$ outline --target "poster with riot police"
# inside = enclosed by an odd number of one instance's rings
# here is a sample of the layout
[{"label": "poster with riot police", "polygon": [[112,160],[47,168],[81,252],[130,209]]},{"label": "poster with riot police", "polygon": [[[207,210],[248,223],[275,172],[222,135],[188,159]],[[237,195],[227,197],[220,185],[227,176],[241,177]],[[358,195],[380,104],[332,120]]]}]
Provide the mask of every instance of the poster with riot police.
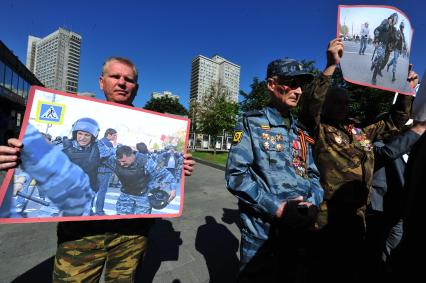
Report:
[{"label": "poster with riot police", "polygon": [[0,200],[3,213],[0,219],[3,223],[64,221],[152,217],[173,217],[180,216],[182,212],[184,193],[183,155],[188,141],[189,122],[187,118],[163,114],[86,97],[81,97],[40,87],[32,87],[28,101],[20,135],[23,145],[20,155],[21,164],[17,168],[8,172],[0,191]]},{"label": "poster with riot police", "polygon": [[338,15],[337,36],[343,39],[345,47],[345,51],[340,63],[344,79],[348,82],[405,94],[413,95],[414,91],[410,87],[407,79],[409,64],[410,49],[412,40],[413,30],[407,16],[401,11],[396,8],[387,6],[349,5],[340,5],[338,9]]}]

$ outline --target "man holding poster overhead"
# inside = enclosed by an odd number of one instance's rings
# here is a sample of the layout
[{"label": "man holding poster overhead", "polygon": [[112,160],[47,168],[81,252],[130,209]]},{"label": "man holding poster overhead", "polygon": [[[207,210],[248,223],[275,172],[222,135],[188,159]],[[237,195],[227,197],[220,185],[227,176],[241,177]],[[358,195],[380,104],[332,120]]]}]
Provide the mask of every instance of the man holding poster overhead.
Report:
[{"label": "man holding poster overhead", "polygon": [[[369,201],[369,193],[372,183],[374,159],[373,143],[377,138],[396,134],[408,119],[411,106],[412,96],[399,95],[388,116],[376,123],[361,127],[348,120],[349,100],[346,90],[341,88],[331,88],[327,91],[310,93],[303,98],[300,120],[307,128],[316,141],[314,148],[314,154],[321,176],[320,180],[324,190],[324,201],[321,205],[318,221],[319,227],[323,227],[322,232],[324,243],[317,245],[324,248],[323,254],[331,260],[335,257],[343,259],[335,270],[340,274],[350,273],[359,274],[365,235],[365,211],[366,205]],[[331,77],[343,54],[344,47],[341,38],[330,41],[327,53],[328,73],[324,74]],[[418,84],[418,75],[411,70],[407,78],[413,88]],[[325,259],[320,262],[330,262]]]},{"label": "man holding poster overhead", "polygon": [[[148,232],[153,223],[153,219],[119,219],[121,220],[98,221],[62,222],[58,223],[58,248],[55,260],[53,282],[98,282],[105,266],[105,282],[133,282],[135,271],[146,249]],[[117,57],[113,57],[106,60],[102,68],[102,73],[99,80],[101,90],[103,90],[107,101],[131,106],[138,89],[138,75],[135,65],[128,59]],[[0,146],[0,169],[4,170],[16,167],[20,161],[19,154],[22,148],[22,142],[16,139],[10,139],[8,142],[9,146]],[[185,154],[184,169],[185,175],[191,175],[195,163],[192,159],[190,154]]]}]

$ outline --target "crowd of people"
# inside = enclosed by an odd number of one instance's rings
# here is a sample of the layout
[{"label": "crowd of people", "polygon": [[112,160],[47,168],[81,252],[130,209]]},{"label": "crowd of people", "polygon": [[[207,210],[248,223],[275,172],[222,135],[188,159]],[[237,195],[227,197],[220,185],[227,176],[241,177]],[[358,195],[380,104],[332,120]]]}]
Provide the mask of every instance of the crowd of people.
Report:
[{"label": "crowd of people", "polygon": [[[369,279],[379,282],[401,278],[411,278],[414,273],[421,274],[414,259],[407,257],[421,241],[414,231],[420,224],[412,219],[419,219],[416,196],[406,199],[406,194],[415,195],[420,193],[419,188],[409,184],[418,184],[418,170],[410,166],[410,162],[419,162],[417,156],[408,159],[408,165],[406,171],[403,155],[420,147],[421,138],[426,128],[426,117],[421,121],[415,121],[409,126],[405,126],[410,117],[413,98],[409,95],[399,95],[389,111],[378,116],[376,120],[358,125],[349,115],[349,97],[346,89],[331,86],[332,76],[344,53],[343,39],[336,38],[329,43],[327,50],[327,65],[323,72],[316,78],[302,68],[301,63],[288,58],[272,61],[267,68],[267,86],[271,99],[268,107],[243,114],[236,127],[226,169],[226,185],[229,191],[237,197],[241,221],[240,268],[238,282],[317,282],[322,275],[327,282],[362,282]],[[410,67],[406,76],[412,90],[418,83],[418,76]],[[298,106],[300,100],[300,108],[296,117],[291,110]]]},{"label": "crowd of people", "polygon": [[[310,282],[322,280],[329,282],[352,282],[391,279],[420,275],[419,263],[410,255],[423,243],[417,230],[423,214],[420,195],[424,175],[421,170],[424,158],[426,119],[414,121],[411,126],[406,126],[411,110],[413,96],[399,95],[389,112],[378,116],[376,120],[361,126],[348,117],[349,99],[346,89],[331,86],[332,76],[344,53],[343,39],[336,38],[330,41],[327,48],[327,66],[317,77],[305,70],[300,62],[288,58],[274,60],[267,67],[266,81],[271,103],[265,108],[244,113],[237,124],[229,154],[225,176],[227,189],[237,198],[241,221],[240,263],[239,282]],[[81,118],[73,125],[73,137],[62,142],[62,150],[50,145],[32,126],[23,141],[10,138],[8,146],[0,146],[0,169],[9,169],[19,165],[35,179],[44,194],[63,210],[63,215],[83,215],[93,210],[93,188],[99,188],[95,213],[102,215],[102,196],[112,175],[117,175],[122,185],[122,192],[117,203],[117,212],[124,214],[133,213],[149,213],[151,208],[147,201],[150,180],[159,180],[168,185],[169,200],[174,197],[174,184],[178,183],[176,164],[181,163],[186,176],[192,174],[194,163],[190,154],[181,156],[172,149],[156,154],[148,152],[144,143],[136,144],[137,152],[127,145],[114,148],[118,132],[109,128],[102,139],[96,140],[99,130],[91,118]],[[53,274],[53,282],[97,282],[105,266],[105,282],[133,282],[135,270],[146,249],[148,232],[153,223],[151,219],[119,219],[107,221],[71,221],[58,223],[58,245]],[[131,106],[136,93],[138,73],[133,63],[127,59],[115,57],[105,61],[100,79],[100,87],[108,100]],[[74,176],[81,175],[77,182],[70,182],[65,172],[60,189],[51,185],[54,174],[45,175],[46,169],[74,171]],[[62,162],[63,168],[53,168],[39,156],[27,151],[27,144],[32,144],[44,155]],[[418,85],[418,75],[410,68],[407,72],[407,79],[413,89]],[[378,73],[383,63],[378,59],[375,64]],[[403,156],[411,151],[407,166]],[[301,107],[297,114],[293,111],[300,103]],[[384,46],[378,55],[385,57]],[[65,192],[75,197],[63,198]],[[65,155],[73,162],[64,162]]]},{"label": "crowd of people", "polygon": [[[104,209],[106,195],[113,175],[117,177],[119,181],[117,187],[122,191],[116,203],[116,214],[150,214],[152,209],[151,202],[148,197],[152,195],[151,191],[159,187],[168,194],[167,203],[171,202],[176,195],[176,190],[182,175],[183,153],[176,152],[175,146],[167,145],[163,150],[150,152],[144,143],[139,143],[132,148],[128,146],[117,143],[118,132],[110,127],[105,132],[103,138],[98,139],[100,128],[98,122],[94,119],[85,117],[76,120],[71,129],[72,137],[56,137],[53,144],[62,150],[72,162],[78,165],[88,175],[93,194],[92,207],[88,215],[106,216]],[[39,187],[33,178],[20,167],[15,173],[14,188],[14,194],[16,198],[16,208],[21,209],[21,213],[13,216],[26,216],[25,210],[29,201],[34,200],[34,189]],[[136,178],[139,173],[139,181],[146,180],[138,187],[133,186],[131,179]],[[51,216],[62,216],[62,211],[50,208],[52,212]],[[37,191],[41,200],[47,201],[42,188]],[[48,134],[42,134],[48,143],[52,143],[52,137]],[[122,162],[128,156],[135,161],[130,163]],[[138,168],[139,172],[131,172],[132,167]],[[52,206],[48,200],[44,205]],[[138,162],[144,165],[137,167]],[[130,192],[128,186],[133,188]],[[147,172],[151,175],[146,177]]]}]

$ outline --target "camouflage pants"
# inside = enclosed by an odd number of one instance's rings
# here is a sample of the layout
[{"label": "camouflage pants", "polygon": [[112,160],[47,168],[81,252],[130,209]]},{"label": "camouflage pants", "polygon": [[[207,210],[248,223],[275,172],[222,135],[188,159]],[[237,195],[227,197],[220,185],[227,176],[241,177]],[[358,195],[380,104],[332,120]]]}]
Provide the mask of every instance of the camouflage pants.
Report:
[{"label": "camouflage pants", "polygon": [[152,209],[151,205],[148,198],[147,194],[145,194],[141,196],[136,196],[128,194],[122,192],[119,197],[116,204],[116,208],[117,214],[123,215],[130,214],[150,214]]},{"label": "camouflage pants", "polygon": [[373,64],[378,67],[381,66],[385,58],[385,54],[386,48],[384,44],[382,43],[380,43],[376,49],[376,53],[373,59]]},{"label": "camouflage pants", "polygon": [[102,235],[89,236],[75,241],[64,242],[58,246],[54,264],[53,278],[53,282],[99,282],[104,267],[105,265],[105,282],[134,282],[134,274],[146,248],[147,242],[147,237],[138,235],[123,235],[107,233]]}]

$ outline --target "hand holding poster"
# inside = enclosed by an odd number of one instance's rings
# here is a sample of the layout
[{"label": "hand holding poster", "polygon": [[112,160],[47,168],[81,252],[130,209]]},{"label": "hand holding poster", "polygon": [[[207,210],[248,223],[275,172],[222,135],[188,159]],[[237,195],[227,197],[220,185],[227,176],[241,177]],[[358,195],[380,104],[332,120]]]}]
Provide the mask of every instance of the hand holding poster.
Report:
[{"label": "hand holding poster", "polygon": [[[127,106],[119,106],[89,98],[84,98],[38,87],[33,87],[29,99],[20,136],[24,145],[21,156],[22,164],[13,172],[9,171],[0,191],[0,199],[2,207],[11,206],[8,216],[1,218],[0,222],[30,222],[152,217],[173,217],[181,214],[183,201],[183,154],[186,147],[189,124],[189,120],[185,118],[173,117]],[[6,194],[6,190],[13,190],[13,194]]]},{"label": "hand holding poster", "polygon": [[409,20],[405,14],[394,7],[384,6],[378,6],[356,5],[352,6],[340,5],[338,16],[338,36],[344,40],[345,48],[345,52],[340,63],[344,79],[349,82],[405,94],[414,94],[407,80],[410,53],[413,31]]}]

